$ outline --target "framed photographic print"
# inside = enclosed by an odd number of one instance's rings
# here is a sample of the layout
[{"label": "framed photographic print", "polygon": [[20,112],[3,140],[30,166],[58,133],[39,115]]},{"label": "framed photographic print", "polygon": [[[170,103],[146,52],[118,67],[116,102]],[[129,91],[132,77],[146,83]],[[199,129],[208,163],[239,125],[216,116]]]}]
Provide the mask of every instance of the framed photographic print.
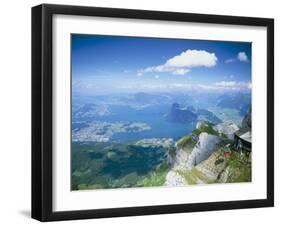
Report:
[{"label": "framed photographic print", "polygon": [[274,206],[274,19],[152,11],[43,4],[32,8],[32,217],[41,221],[47,221],[124,216],[262,207]]}]

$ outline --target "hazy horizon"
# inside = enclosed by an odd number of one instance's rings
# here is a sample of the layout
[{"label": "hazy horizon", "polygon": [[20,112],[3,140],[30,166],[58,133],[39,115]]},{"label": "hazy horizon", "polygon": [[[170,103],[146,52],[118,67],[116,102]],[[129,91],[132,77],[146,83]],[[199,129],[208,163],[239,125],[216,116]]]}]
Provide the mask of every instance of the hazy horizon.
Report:
[{"label": "hazy horizon", "polygon": [[208,92],[224,92],[241,91],[246,92],[251,90],[251,43],[192,40],[129,37],[94,35],[86,35],[74,34],[72,37],[72,86],[74,95],[91,95],[140,92],[146,92],[150,93],[161,92],[189,91]]}]

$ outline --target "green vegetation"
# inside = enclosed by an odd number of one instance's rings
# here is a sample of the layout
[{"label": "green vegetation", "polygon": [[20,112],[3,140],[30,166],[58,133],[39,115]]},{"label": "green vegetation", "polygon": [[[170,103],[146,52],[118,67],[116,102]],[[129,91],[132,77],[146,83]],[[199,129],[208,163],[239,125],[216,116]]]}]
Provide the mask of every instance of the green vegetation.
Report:
[{"label": "green vegetation", "polygon": [[204,182],[205,183],[214,183],[214,181],[212,181],[200,171],[196,168],[194,166],[191,171],[191,173],[199,179],[199,180]]},{"label": "green vegetation", "polygon": [[207,184],[214,183],[230,183],[243,182],[247,182],[251,181],[251,157],[244,154],[242,155],[234,150],[229,157],[224,157],[224,152],[222,148],[215,152],[213,158],[206,160],[209,163],[202,163],[207,164],[210,169],[214,169],[214,172],[217,172],[218,177],[215,179],[211,179],[196,167],[194,167],[190,170],[187,169],[183,170],[175,170],[179,175],[183,177],[187,184],[191,185],[203,183]]},{"label": "green vegetation", "polygon": [[219,136],[219,133],[213,129],[213,126],[215,126],[211,123],[206,123],[206,125],[205,125],[200,128],[193,130],[192,133],[197,136],[198,136],[203,132],[205,132],[209,134]]},{"label": "green vegetation", "polygon": [[82,190],[95,189],[99,189],[103,188],[101,185],[97,184],[98,185],[93,185],[79,184],[78,186],[78,190]]},{"label": "green vegetation", "polygon": [[[221,136],[221,141],[220,145],[221,147],[225,147],[226,145],[230,144],[230,146],[233,146],[233,140],[231,140],[224,136]],[[223,135],[225,135],[224,133]],[[222,152],[223,154],[223,151]]]},{"label": "green vegetation", "polygon": [[240,153],[234,151],[230,157],[226,159],[226,168],[229,167],[229,173],[228,177],[227,182],[231,183],[232,182],[247,182],[251,181],[251,156],[246,156],[244,153],[241,157]]},{"label": "green vegetation", "polygon": [[170,156],[174,159],[176,156],[176,148],[174,147],[172,147],[168,149],[168,152]]},{"label": "green vegetation", "polygon": [[190,136],[184,136],[179,140],[177,141],[177,145],[180,147],[185,147],[193,142],[192,141],[192,140]]},{"label": "green vegetation", "polygon": [[[170,169],[167,163],[167,152],[173,158],[175,158],[178,150],[174,147],[165,147],[147,144],[145,145],[136,145],[135,142],[120,143],[112,142],[74,142],[72,145],[72,161],[71,165],[72,169],[72,177],[71,178],[72,190],[115,188],[145,187],[158,186],[163,186],[166,181],[166,176]],[[214,183],[223,183],[246,182],[251,181],[251,156],[241,155],[232,148],[233,141],[228,139],[225,134],[219,134],[213,128],[213,124],[206,122],[199,128],[194,130],[188,135],[183,137],[177,141],[177,146],[183,151],[192,150],[199,135],[203,132],[221,137],[221,141],[219,149],[202,164],[206,164],[207,169],[213,170],[215,176],[208,176],[198,168],[194,167],[190,170],[175,170],[179,175],[183,177],[187,184]],[[228,156],[224,156],[224,152],[229,149],[233,152]]]},{"label": "green vegetation", "polygon": [[185,179],[186,183],[190,185],[192,185],[200,183],[214,183],[214,181],[212,181],[200,171],[196,168],[194,167],[190,170],[177,170],[176,172]]},{"label": "green vegetation", "polygon": [[[219,136],[219,133],[213,129],[214,124],[207,122],[205,122],[205,126],[204,124],[201,128],[195,129],[193,130],[190,135],[184,136],[180,139],[177,141],[177,145],[181,148],[189,147],[193,147],[196,143],[196,142],[193,138],[192,140],[192,136],[198,137],[202,132],[205,132],[209,134]],[[225,134],[222,135],[224,135],[223,138],[227,138]]]},{"label": "green vegetation", "polygon": [[163,163],[153,172],[152,172],[146,176],[141,176],[134,172],[126,175],[123,177],[117,179],[106,181],[109,183],[107,187],[105,184],[86,184],[82,183],[77,186],[77,190],[97,189],[108,188],[118,188],[139,187],[145,187],[158,186],[162,186],[164,185],[169,168],[167,164]]},{"label": "green vegetation", "polygon": [[168,172],[169,168],[167,164],[163,163],[165,164],[161,164],[159,168],[154,172],[153,172],[147,177],[146,177],[137,183],[137,186],[140,187],[160,186],[164,185],[164,184],[166,180],[166,176]]},{"label": "green vegetation", "polygon": [[191,173],[191,171],[187,170],[177,170],[176,172],[185,179],[186,183],[190,185],[192,185],[197,184],[197,180],[196,176]]},{"label": "green vegetation", "polygon": [[160,186],[164,184],[168,169],[166,156],[168,151],[173,155],[177,151],[173,148],[168,149],[161,147],[152,146],[144,147],[135,145],[131,143],[88,142],[84,143],[80,142],[74,142],[72,146],[72,161],[71,165],[72,169],[72,176],[71,178],[72,190],[94,189],[105,188],[122,188],[144,186]]}]

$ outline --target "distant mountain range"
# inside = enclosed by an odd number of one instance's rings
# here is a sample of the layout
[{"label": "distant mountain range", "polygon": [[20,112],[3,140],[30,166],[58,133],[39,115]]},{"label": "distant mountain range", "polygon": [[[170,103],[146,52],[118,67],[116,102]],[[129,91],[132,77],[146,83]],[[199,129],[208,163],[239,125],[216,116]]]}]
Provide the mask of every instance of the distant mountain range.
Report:
[{"label": "distant mountain range", "polygon": [[238,109],[240,113],[241,117],[242,116],[246,115],[251,104],[251,94],[249,93],[239,93],[237,94],[229,94],[223,95],[218,98],[217,107],[227,108]]},{"label": "distant mountain range", "polygon": [[162,94],[153,94],[141,92],[139,92],[134,95],[132,99],[135,103],[146,104],[156,104],[167,103],[171,102],[172,99],[173,98],[167,95]]},{"label": "distant mountain range", "polygon": [[110,110],[109,110],[108,106],[104,105],[89,104],[85,104],[80,107],[73,110],[72,114],[74,118],[78,118],[81,119],[94,117],[101,116],[106,116],[111,114]]},{"label": "distant mountain range", "polygon": [[[220,109],[235,109],[237,115],[241,117],[245,116],[251,104],[251,93],[243,93],[211,94],[204,94],[200,95],[195,93],[155,93],[137,92],[139,93],[125,94],[119,94],[107,96],[101,96],[89,97],[83,101],[77,102],[77,104],[72,107],[72,115],[74,120],[80,120],[99,119],[103,117],[110,117],[114,115],[122,115],[125,111],[127,115],[140,114],[135,112],[137,111],[147,115],[152,114],[165,115],[167,121],[187,124],[192,122],[203,121],[208,121],[216,124],[225,120],[220,115]],[[218,107],[218,112],[211,111],[211,107]]]},{"label": "distant mountain range", "polygon": [[171,122],[180,123],[190,123],[200,121],[208,121],[212,123],[218,123],[222,122],[216,115],[209,111],[204,109],[196,109],[193,107],[182,107],[177,103],[173,103],[169,113],[166,116],[167,120]]},{"label": "distant mountain range", "polygon": [[197,115],[190,110],[185,108],[181,108],[179,104],[178,103],[174,103],[172,106],[170,111],[168,115],[167,116],[168,121],[179,123],[188,123],[195,122],[197,119]]},{"label": "distant mountain range", "polygon": [[123,101],[135,105],[159,105],[168,104],[168,105],[172,104],[176,102],[181,104],[184,103],[188,102],[192,104],[193,104],[193,98],[186,94],[180,93],[151,93],[139,92],[125,99],[123,99]]}]

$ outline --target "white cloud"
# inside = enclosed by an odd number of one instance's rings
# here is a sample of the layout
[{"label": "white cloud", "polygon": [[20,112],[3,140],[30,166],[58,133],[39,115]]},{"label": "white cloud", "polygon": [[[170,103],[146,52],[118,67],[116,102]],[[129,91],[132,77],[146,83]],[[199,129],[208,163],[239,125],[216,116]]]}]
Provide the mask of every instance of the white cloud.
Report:
[{"label": "white cloud", "polygon": [[191,70],[187,69],[181,68],[179,69],[177,69],[172,72],[173,74],[178,75],[183,75],[189,72]]},{"label": "white cloud", "polygon": [[153,76],[157,79],[159,78],[159,75],[157,75]]},{"label": "white cloud", "polygon": [[229,81],[220,81],[222,82],[218,82],[214,83],[214,86],[219,89],[225,89],[238,90],[242,90],[251,89],[252,85],[251,86],[251,82],[245,82]]},{"label": "white cloud", "polygon": [[246,62],[248,61],[248,57],[245,52],[239,52],[237,56],[237,58],[239,61]]},{"label": "white cloud", "polygon": [[169,59],[162,65],[148,67],[144,69],[139,71],[138,74],[140,77],[144,73],[159,72],[157,73],[167,72],[171,72],[172,74],[179,75],[184,75],[190,72],[191,68],[200,67],[211,67],[215,66],[218,59],[217,58],[215,54],[216,53],[210,53],[204,50],[186,50],[186,51]]},{"label": "white cloud", "polygon": [[152,91],[158,91],[156,92],[163,91],[196,91],[213,92],[217,92],[238,91],[236,92],[251,90],[251,82],[226,81],[221,81],[215,83],[205,84],[183,83],[176,83],[162,84],[156,83],[138,84],[126,85],[122,84],[122,85],[115,86],[115,88],[129,90],[127,89],[133,90]]},{"label": "white cloud", "polygon": [[231,58],[226,60],[225,59],[225,63],[231,63],[237,60],[235,58]]},{"label": "white cloud", "polygon": [[247,54],[244,52],[239,52],[236,57],[237,58],[231,58],[224,61],[226,63],[230,63],[234,62],[238,60],[242,62],[248,62],[249,60]]},{"label": "white cloud", "polygon": [[236,82],[234,81],[223,81],[219,82],[216,82],[215,84],[216,86],[225,87],[229,87],[237,85],[236,84]]},{"label": "white cloud", "polygon": [[169,67],[177,67],[181,68],[186,67],[186,68],[199,67],[203,66],[206,67],[212,67],[216,65],[217,58],[215,54],[214,53],[210,53],[204,50],[188,50],[184,52],[183,52],[179,55],[175,56],[167,61],[165,65]]}]

